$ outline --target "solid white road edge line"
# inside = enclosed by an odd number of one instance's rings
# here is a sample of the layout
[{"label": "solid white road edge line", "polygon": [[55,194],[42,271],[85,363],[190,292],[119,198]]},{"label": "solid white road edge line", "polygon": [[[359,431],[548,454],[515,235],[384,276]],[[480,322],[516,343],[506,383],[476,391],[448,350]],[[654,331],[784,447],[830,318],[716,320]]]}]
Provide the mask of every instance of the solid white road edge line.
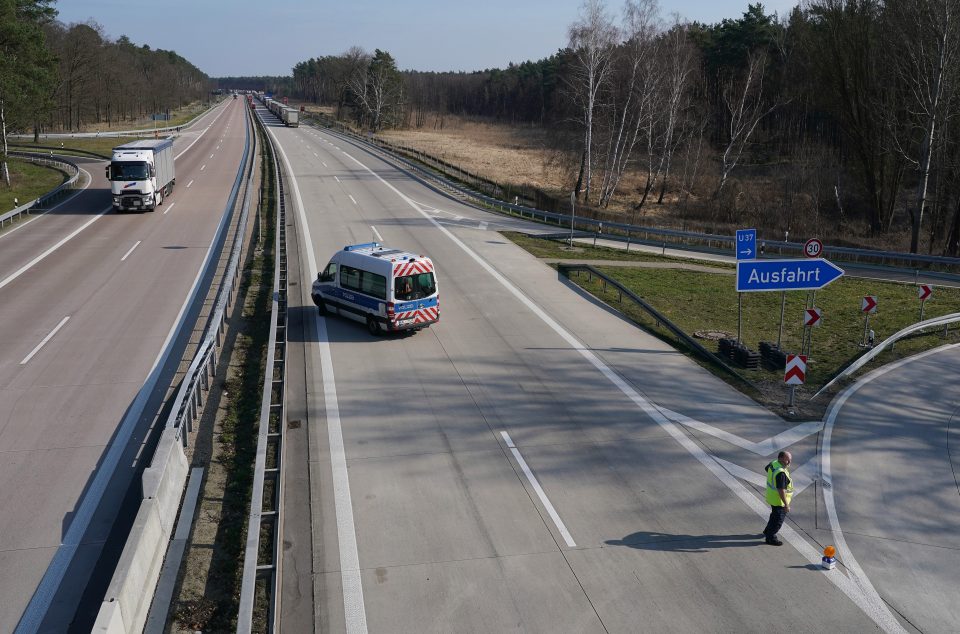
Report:
[{"label": "solid white road edge line", "polygon": [[[769,516],[769,508],[758,499],[755,494],[719,465],[713,457],[697,444],[676,424],[670,421],[659,409],[624,380],[592,351],[588,349],[484,259],[428,214],[419,208],[416,203],[365,165],[351,156],[352,160],[382,183],[438,229],[474,260],[521,302],[599,371],[612,383],[722,482],[750,508],[762,518]],[[876,594],[870,595],[863,592],[862,580],[854,581],[844,575],[826,574],[827,578],[850,598],[863,612],[888,633],[905,631],[883,602]],[[813,565],[820,565],[821,556],[808,542],[789,526],[785,525],[780,534]]]},{"label": "solid white road edge line", "polygon": [[531,485],[534,489],[543,505],[563,538],[567,546],[573,548],[576,544],[560,517],[536,478],[506,431],[501,431],[500,433]]},{"label": "solid white road edge line", "polygon": [[70,319],[70,315],[64,317],[52,331],[20,362],[20,365],[24,365],[30,361],[40,350],[43,346],[53,338],[56,334],[66,323]]},{"label": "solid white road edge line", "polygon": [[163,215],[165,215],[173,208],[176,203],[174,202],[175,203],[170,203],[166,208],[163,213]]},{"label": "solid white road edge line", "polygon": [[[317,346],[320,356],[334,492],[334,499],[340,560],[341,582],[344,606],[345,629],[348,634],[366,634],[367,626],[350,488],[337,396],[332,357],[325,321],[316,312],[312,312],[317,336]],[[318,270],[316,258],[300,191],[290,162],[272,130],[268,128],[285,165],[293,191],[311,276]]]},{"label": "solid white road edge line", "polygon": [[840,524],[833,493],[831,451],[832,433],[838,414],[848,399],[860,389],[888,372],[895,370],[908,363],[920,360],[931,355],[960,346],[960,344],[952,344],[933,349],[901,360],[874,370],[846,389],[832,402],[826,415],[820,454],[822,469],[821,476],[824,486],[822,487],[825,505],[838,557],[846,567],[854,573],[853,579],[863,593],[880,601],[879,596],[853,554],[846,542]]},{"label": "solid white road edge line", "polygon": [[218,236],[227,217],[225,213],[221,223],[212,239],[203,262],[179,311],[143,384],[119,425],[107,448],[102,461],[93,474],[93,479],[82,498],[70,524],[15,630],[15,634],[24,634],[36,632],[47,612],[57,590],[62,582],[86,531],[126,448],[170,354],[170,345],[181,325],[187,310],[198,291],[202,274],[206,268]]},{"label": "solid white road edge line", "polygon": [[87,190],[92,182],[92,177],[87,171],[82,168],[79,169],[87,175],[87,184],[82,188],[76,191],[68,197],[53,207],[39,214],[35,214],[33,218],[21,223],[17,226],[2,234],[0,234],[0,239],[8,236],[12,234],[63,205],[70,201],[77,196]]},{"label": "solid white road edge line", "polygon": [[126,253],[121,259],[121,262],[125,261],[130,254],[143,242],[138,240]]},{"label": "solid white road edge line", "polygon": [[4,287],[61,247],[62,246],[112,209],[112,205],[107,207],[78,228],[72,232],[42,253],[0,282],[0,290]]}]

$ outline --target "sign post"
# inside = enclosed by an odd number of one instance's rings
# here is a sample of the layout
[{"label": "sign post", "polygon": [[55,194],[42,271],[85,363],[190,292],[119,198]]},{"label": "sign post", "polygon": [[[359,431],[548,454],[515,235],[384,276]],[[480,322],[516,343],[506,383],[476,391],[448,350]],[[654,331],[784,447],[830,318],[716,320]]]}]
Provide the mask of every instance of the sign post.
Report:
[{"label": "sign post", "polygon": [[576,191],[572,191],[570,196],[571,210],[571,217],[570,232],[569,245],[572,249],[573,243],[573,238],[575,219],[575,207]]},{"label": "sign post", "polygon": [[877,296],[864,296],[861,303],[861,311],[865,313],[865,321],[863,339],[861,346],[866,347],[868,344],[868,332],[869,316],[877,311]]},{"label": "sign post", "polygon": [[801,353],[810,356],[812,348],[812,328],[820,326],[822,318],[822,310],[815,307],[805,309],[804,314],[805,338],[805,346],[801,345]]},{"label": "sign post", "polygon": [[[746,260],[752,260],[756,258],[756,229],[744,229],[736,231],[735,249],[737,261]],[[738,316],[737,343],[740,344],[742,337],[742,292],[738,292]]]},{"label": "sign post", "polygon": [[788,407],[793,407],[795,402],[795,390],[797,385],[803,385],[805,382],[807,359],[806,355],[787,355],[784,378],[784,383],[790,387]]},{"label": "sign post", "polygon": [[932,295],[933,285],[922,284],[918,286],[918,295],[920,306],[919,321],[923,321],[924,309],[926,300]]}]

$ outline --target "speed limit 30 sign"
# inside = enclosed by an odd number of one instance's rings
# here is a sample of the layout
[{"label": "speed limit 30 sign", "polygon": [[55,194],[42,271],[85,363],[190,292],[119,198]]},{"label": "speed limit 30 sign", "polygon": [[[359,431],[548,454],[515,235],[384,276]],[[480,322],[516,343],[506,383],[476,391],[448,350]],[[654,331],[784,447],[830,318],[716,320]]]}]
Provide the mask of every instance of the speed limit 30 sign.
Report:
[{"label": "speed limit 30 sign", "polygon": [[804,248],[804,256],[811,258],[819,258],[823,250],[823,244],[819,239],[813,238],[806,241]]}]

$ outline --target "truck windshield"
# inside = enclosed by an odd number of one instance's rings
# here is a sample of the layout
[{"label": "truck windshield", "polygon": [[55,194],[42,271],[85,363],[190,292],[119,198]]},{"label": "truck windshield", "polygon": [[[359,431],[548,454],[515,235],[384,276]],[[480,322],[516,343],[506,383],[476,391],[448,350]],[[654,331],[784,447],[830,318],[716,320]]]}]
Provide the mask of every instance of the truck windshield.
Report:
[{"label": "truck windshield", "polygon": [[395,299],[398,301],[408,301],[432,296],[436,291],[436,287],[433,273],[424,273],[406,276],[398,277],[394,279]]},{"label": "truck windshield", "polygon": [[149,176],[149,165],[145,162],[111,162],[112,180],[146,180]]}]

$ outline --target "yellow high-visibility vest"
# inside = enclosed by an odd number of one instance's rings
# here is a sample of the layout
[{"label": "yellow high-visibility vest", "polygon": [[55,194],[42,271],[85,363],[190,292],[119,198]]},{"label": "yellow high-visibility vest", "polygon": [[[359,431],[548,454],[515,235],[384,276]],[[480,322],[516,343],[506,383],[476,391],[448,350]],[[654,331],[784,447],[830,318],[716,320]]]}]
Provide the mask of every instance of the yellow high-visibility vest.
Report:
[{"label": "yellow high-visibility vest", "polygon": [[792,498],[793,490],[793,485],[788,469],[778,461],[771,462],[772,469],[767,471],[766,490],[766,502],[772,506],[784,506],[783,502],[780,497],[776,483],[776,476],[781,472],[785,473],[787,480],[787,486],[785,490],[785,495],[788,506]]}]

